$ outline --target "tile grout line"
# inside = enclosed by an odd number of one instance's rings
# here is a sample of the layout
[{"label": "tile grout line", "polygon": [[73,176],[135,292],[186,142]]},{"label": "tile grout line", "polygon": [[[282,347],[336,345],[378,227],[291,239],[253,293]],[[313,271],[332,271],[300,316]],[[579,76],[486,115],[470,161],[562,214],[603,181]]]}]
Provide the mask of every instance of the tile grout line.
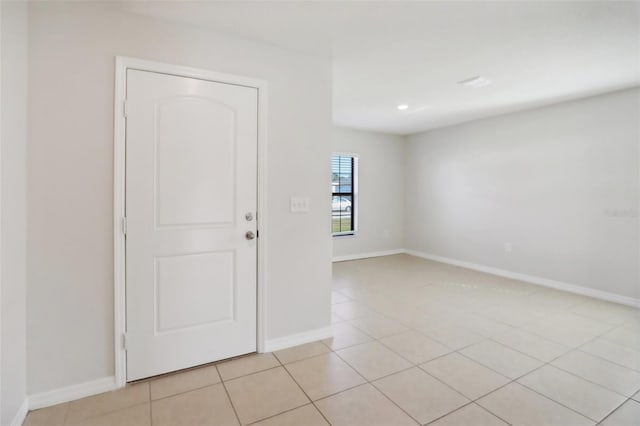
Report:
[{"label": "tile grout line", "polygon": [[[579,351],[576,349],[556,358],[547,364],[552,367],[560,370],[563,372],[583,380],[615,394],[627,398],[632,398],[633,394],[634,394],[638,391],[640,391],[640,387],[630,396],[621,393],[617,390],[609,388],[609,387],[602,384],[596,382],[588,378],[583,377],[580,375],[571,371],[567,370],[560,366],[553,364],[553,362],[557,360],[563,356],[568,354],[572,352]],[[632,372],[635,370],[631,370]],[[585,354],[589,355],[588,353]]]},{"label": "tile grout line", "polygon": [[[617,366],[620,367],[630,370],[639,374],[640,374],[640,369],[631,368],[625,365],[624,365],[603,357],[597,354],[591,353],[581,349],[579,347],[574,349],[577,350],[583,353],[594,357],[604,361],[608,362]],[[634,351],[637,352],[640,354],[640,351]]]},{"label": "tile grout line", "polygon": [[[518,381],[531,373],[532,373],[548,365],[554,367],[551,363],[564,355],[561,355],[548,362],[543,362],[543,364],[528,372],[523,374],[505,385],[483,396],[486,396],[512,383],[515,383],[526,388],[531,391],[547,399],[572,411],[583,417],[598,423],[602,422],[604,419],[597,421],[578,411],[568,406],[563,403],[552,398]],[[609,331],[606,331],[601,334],[594,337],[583,344],[573,349],[574,350],[579,350],[578,348],[591,342],[599,338]],[[464,354],[460,353],[460,355],[464,356],[471,360],[476,362],[498,373],[496,370],[468,357]],[[584,380],[582,377],[575,375],[574,376]],[[519,351],[521,354],[528,355]],[[487,408],[483,407],[488,410]]]},{"label": "tile grout line", "polygon": [[[353,366],[346,360],[342,358],[339,354],[334,351],[335,355],[344,362],[366,381],[366,382],[351,388],[351,389],[368,384],[371,386],[384,397],[419,425],[422,423],[416,419],[407,412],[388,396],[383,392],[371,381],[361,373]],[[386,377],[403,372],[416,367],[410,362],[411,367],[398,371],[389,374],[375,379],[373,380],[380,380]],[[346,389],[333,395],[327,396],[325,399],[350,390],[350,389]],[[409,361],[405,359],[405,361]]]},{"label": "tile grout line", "polygon": [[67,421],[70,408],[71,402],[67,402],[69,403],[66,403],[66,407],[65,414],[63,420],[62,426],[63,424],[63,426],[67,424]]},{"label": "tile grout line", "polygon": [[[549,361],[538,360],[544,364],[522,375],[508,383],[507,385],[514,382],[536,393],[541,396],[558,404],[582,416],[599,424],[607,417],[623,405],[631,398],[609,389],[597,383],[591,381],[578,375],[555,366],[551,363],[553,362],[569,353],[576,351],[584,352],[580,348],[600,338],[611,331],[614,327],[612,327],[593,337],[582,344],[577,346],[572,346],[570,351],[557,356]],[[542,367],[549,366],[553,368],[557,368],[579,379],[584,380],[601,388],[612,392],[627,399],[599,421],[591,418],[584,414],[572,408],[567,406],[563,403],[552,398],[518,381],[531,373],[544,368]],[[531,333],[543,339],[556,343],[558,343],[543,336],[530,332]],[[513,348],[512,349],[530,357],[532,356]],[[602,322],[588,318],[587,319],[600,323]],[[511,348],[499,342],[496,342],[508,348]],[[466,357],[474,361],[478,362],[468,357]],[[489,366],[484,366],[486,367],[491,369]],[[497,389],[489,393],[495,392]],[[633,371],[635,369],[628,369]],[[462,352],[461,355],[465,356]],[[613,364],[620,365],[612,362]],[[488,395],[490,393],[483,396],[483,397]],[[491,337],[489,340],[493,340]],[[600,358],[606,361],[606,359]],[[628,367],[620,366],[626,368]],[[485,364],[480,363],[481,365]],[[507,386],[505,385],[501,387]]]},{"label": "tile grout line", "polygon": [[[434,377],[427,372],[420,368],[418,364],[415,364],[394,351],[379,341],[380,339],[389,336],[384,336],[380,338],[373,340],[403,359],[408,362],[411,366],[405,369],[399,370],[377,378],[370,381],[370,380],[362,375],[356,368],[334,351],[335,355],[339,357],[344,362],[364,379],[367,382],[364,384],[369,384],[373,387],[402,411],[419,424],[421,424],[421,422],[414,418],[387,395],[376,386],[374,382],[391,376],[397,374],[416,368],[448,387],[458,394],[469,401],[469,403],[474,402],[449,385]],[[335,394],[334,395],[344,392],[349,389],[346,389]],[[351,388],[351,389],[364,385],[362,384]],[[325,398],[327,398],[333,395],[330,395]],[[364,345],[365,343],[359,344]],[[359,345],[354,345],[354,347]]]},{"label": "tile grout line", "polygon": [[218,374],[220,378],[220,384],[222,384],[224,390],[228,400],[231,406],[238,424],[238,425],[242,425],[242,423],[239,418],[236,408],[226,386],[226,385],[220,373],[217,365],[215,365],[216,371]]},{"label": "tile grout line", "polygon": [[491,412],[484,407],[478,404],[474,401],[470,401],[462,406],[457,408],[454,410],[441,416],[426,423],[423,426],[431,425],[444,418],[471,405],[475,406],[504,422],[504,423],[510,426],[513,425],[502,418]]},{"label": "tile grout line", "polygon": [[[314,401],[307,393],[300,384],[286,367],[286,365],[282,364],[283,369],[286,371],[289,376],[307,398],[313,406],[316,409],[329,425],[331,425],[331,422],[326,417],[322,411],[316,406]],[[311,358],[307,358],[305,359],[309,359]],[[323,355],[325,354],[320,354]],[[315,357],[310,357],[313,358]],[[298,408],[300,407],[295,407]]]},{"label": "tile grout line", "polygon": [[280,367],[282,365],[276,365],[267,368],[261,369],[256,370],[249,373],[244,374],[227,379],[222,379],[222,376],[221,378],[221,382],[229,382],[242,378],[253,375],[259,373],[275,369]]},{"label": "tile grout line", "polygon": [[[365,377],[352,366],[348,361],[344,359],[333,349],[329,348],[334,355],[336,356],[350,368],[364,380],[365,382],[339,391],[332,394],[326,395],[314,401],[305,393],[312,403],[325,419],[330,424],[329,420],[325,417],[321,410],[317,407],[315,403],[322,400],[329,398],[348,391],[367,384],[371,385],[375,389],[386,398],[394,405],[413,420],[417,422],[420,426],[421,423],[416,419],[410,415],[394,401],[385,394],[378,389],[372,381]],[[387,375],[374,379],[376,380],[380,380],[386,377],[399,373],[403,371],[407,371],[418,366],[415,365],[398,354],[396,354],[409,363],[411,366],[405,369],[391,373]],[[380,339],[371,338],[373,339],[368,342],[361,343],[336,350],[341,350],[358,346],[373,342],[377,342],[382,345],[386,348],[383,344],[377,341]],[[315,356],[304,359],[305,360],[315,358]],[[285,369],[291,375],[284,365],[283,366]],[[295,377],[291,376],[294,381],[295,381]],[[318,355],[318,356],[327,354],[326,353]],[[302,387],[296,382],[302,390]]]},{"label": "tile grout line", "polygon": [[[640,371],[588,352],[581,348],[599,339],[609,340],[604,337],[612,331],[622,327],[628,326],[632,319],[628,319],[618,324],[612,324],[579,313],[573,312],[574,308],[594,302],[587,300],[577,302],[559,309],[552,309],[553,312],[569,314],[587,321],[605,326],[605,330],[577,346],[571,346],[569,351],[555,357],[548,361],[540,360],[520,350],[504,344],[494,339],[496,335],[487,336],[469,329],[461,325],[456,324],[458,327],[481,336],[482,340],[470,344],[455,350],[415,328],[378,309],[370,308],[368,303],[357,299],[351,299],[349,296],[343,295],[350,299],[341,303],[348,303],[352,302],[357,303],[367,309],[370,313],[381,317],[386,320],[408,327],[407,329],[378,337],[372,336],[352,323],[357,320],[367,318],[370,314],[359,316],[342,322],[367,336],[370,340],[341,348],[333,349],[323,342],[319,341],[322,345],[328,347],[329,353],[333,353],[358,374],[366,382],[343,390],[319,399],[318,401],[340,394],[354,388],[368,384],[382,394],[402,411],[406,413],[409,417],[413,418],[389,397],[376,386],[375,382],[390,376],[401,373],[416,367],[436,380],[447,386],[457,393],[461,393],[438,378],[432,375],[418,364],[414,363],[383,343],[382,339],[411,331],[418,333],[452,350],[452,352],[438,356],[422,364],[428,363],[437,359],[451,354],[456,353],[502,376],[503,374],[484,364],[463,354],[461,351],[469,347],[485,342],[489,341],[519,353],[542,363],[541,365],[521,375],[514,379],[507,377],[511,381],[489,392],[474,399],[468,398],[462,394],[469,402],[442,416],[440,418],[444,417],[469,405],[474,404],[493,415],[488,409],[476,402],[481,399],[515,382],[519,385],[565,408],[591,420],[589,417],[569,407],[558,401],[519,382],[523,378],[547,366],[558,369],[570,375],[598,386],[624,398],[623,401],[604,417],[600,422],[602,422],[630,400],[636,402],[633,398],[634,394],[630,396],[619,394],[617,391],[611,390],[604,386],[566,370],[551,364],[558,359],[572,352],[578,351],[613,365],[636,372]],[[378,343],[399,357],[405,360],[412,366],[375,379],[369,380],[361,375],[361,374],[336,352],[374,342]],[[296,384],[314,407],[319,411],[323,418],[328,421],[324,415],[309,397],[275,353],[271,352],[271,354],[279,365],[262,370],[256,371],[238,376],[228,380],[223,380],[219,373],[218,363],[214,364],[215,366],[228,399],[229,400],[237,420],[240,421],[238,414],[228,392],[225,382],[231,381],[277,368],[282,367]],[[521,330],[532,334],[542,339],[556,343],[553,339],[549,339],[537,333],[528,330],[524,328],[530,324],[534,324],[540,321],[537,320],[514,326],[486,316],[479,311],[473,310],[473,314],[482,319],[488,320],[508,326],[513,330]],[[139,403],[85,418],[90,419],[111,414],[115,412],[135,407],[144,403]],[[153,380],[147,380],[148,394],[148,401],[150,413],[150,423],[153,424],[152,415],[152,405],[154,401],[151,398],[151,384]],[[71,409],[71,402],[67,402],[66,408],[63,421],[65,425],[68,422]],[[157,400],[160,400],[215,385],[216,383],[174,394]],[[547,289],[540,289],[529,293],[524,292],[520,296],[526,298],[534,295],[541,294]],[[311,356],[294,361],[294,363],[327,354],[325,353]],[[270,418],[295,409],[308,405],[306,404],[276,414],[266,418]],[[420,311],[428,315],[428,311],[421,307],[415,307]],[[613,341],[611,342],[626,347],[635,352],[635,349]],[[423,288],[435,285],[433,282],[417,288]],[[401,289],[410,291],[414,289],[410,287],[405,288]],[[439,418],[429,422],[429,423],[436,422]],[[493,288],[489,288],[491,291],[496,290]],[[340,315],[334,314],[340,319]],[[503,293],[498,289],[498,293]],[[486,303],[483,298],[482,303]],[[243,357],[238,357],[235,359],[240,359]],[[257,420],[262,421],[266,419]]]},{"label": "tile grout line", "polygon": [[[198,390],[200,390],[220,384],[236,380],[245,377],[277,368],[281,366],[279,365],[259,370],[229,379],[223,380],[219,373],[220,381],[214,383],[210,383],[202,386],[198,386],[190,389],[174,393],[161,397],[162,398],[151,399],[151,403],[158,401],[164,400],[178,395],[181,395]],[[196,367],[193,369],[197,369],[201,367]],[[217,371],[217,365],[216,368]]]},{"label": "tile grout line", "polygon": [[[514,382],[519,385],[524,387],[533,392],[569,410],[574,412],[582,417],[592,421],[597,421],[574,409],[565,405],[565,404],[535,390],[519,382],[520,379],[548,365],[555,367],[550,363],[565,355],[566,353],[560,355],[547,362],[538,359],[528,354],[495,341],[489,337],[485,337],[485,339],[471,344],[461,348],[435,358],[424,363],[427,363],[439,358],[449,355],[452,353],[457,353],[473,362],[477,363],[482,366],[489,369],[498,374],[510,380],[510,381],[499,387],[477,398],[469,401],[471,403],[475,403],[481,407],[481,408],[504,421],[504,420],[496,414],[492,412],[485,407],[477,403],[478,400],[485,397]],[[497,371],[492,368],[481,363],[474,359],[470,358],[464,354],[460,352],[462,350],[488,340],[515,351],[519,353],[535,360],[542,363],[541,365],[519,376],[515,379],[512,379]],[[460,392],[443,381],[436,377],[431,375],[428,371],[425,371],[429,375],[452,389],[458,393]],[[609,390],[601,385],[591,382],[588,380],[570,372],[566,372],[580,379],[587,381],[596,385],[604,389]],[[627,402],[627,400],[632,398],[625,395],[621,395],[615,392],[613,392],[628,399],[622,403],[622,404],[614,409],[609,415],[619,408],[622,405]],[[604,334],[608,333],[611,330],[607,330],[601,334],[596,336],[584,344],[586,344],[600,337]],[[408,369],[401,370],[379,378],[375,380],[377,380],[408,370]],[[344,348],[344,349],[361,345],[371,342],[364,342]],[[578,349],[580,347],[576,347],[567,352],[568,353]],[[445,416],[459,409],[464,407],[459,407],[459,408],[445,415]],[[541,336],[535,335],[546,340],[550,340]],[[422,370],[423,370],[419,365],[413,364]],[[419,330],[412,329],[421,334]],[[371,341],[377,341],[380,339],[375,339]],[[380,343],[384,345],[381,341]],[[389,349],[393,351],[390,347]],[[430,336],[426,336],[430,338]],[[444,343],[438,342],[442,344]],[[397,355],[401,356],[400,354]]]},{"label": "tile grout line", "polygon": [[[490,337],[482,336],[484,339],[480,341],[473,343],[459,349],[452,351],[474,362],[479,362],[471,358],[460,352],[461,351],[471,346],[481,343],[485,341],[491,341],[504,347],[515,351],[519,353],[535,360],[542,363],[541,365],[521,375],[514,379],[509,378],[511,377],[506,377],[507,379],[511,380],[511,381],[495,389],[480,397],[470,401],[470,403],[474,403],[478,400],[514,382],[522,386],[543,397],[572,411],[590,420],[594,420],[585,415],[567,406],[562,403],[551,398],[539,392],[524,385],[517,381],[522,378],[542,368],[547,365],[551,365],[553,367],[550,363],[554,361],[567,353],[562,354],[552,359],[551,361],[547,362],[536,358],[519,350],[510,347],[499,342],[495,341]],[[575,350],[579,350],[580,347],[585,345],[599,338],[605,334],[611,331],[616,326],[612,326],[607,329],[581,345],[577,347],[573,347],[568,353]],[[497,371],[492,368],[481,363],[479,364],[487,368],[504,377],[505,377],[503,374]],[[531,333],[543,339],[553,341],[542,336],[540,336],[535,333]],[[599,321],[588,318],[585,318],[591,321],[598,323],[602,323]],[[430,336],[425,336],[431,338],[438,343],[445,344],[442,342],[437,341],[439,340],[434,339]],[[518,327],[511,327],[515,330],[522,329],[522,326]],[[411,329],[419,333],[424,335],[425,334],[411,327]],[[376,339],[369,335],[369,337],[372,337],[373,341],[379,341],[382,337],[377,339]],[[400,372],[408,370],[409,369],[405,369],[391,374],[390,375],[396,374]],[[436,377],[433,377],[437,380],[450,387],[449,385],[443,382]],[[365,344],[363,343],[354,345],[349,347],[353,347]],[[579,376],[574,375],[574,376],[584,380],[587,380]],[[490,412],[489,410],[482,406],[480,406],[484,409]],[[415,365],[419,367],[422,371],[422,369],[419,365]],[[632,399],[623,395],[621,395],[629,399]],[[390,347],[389,349],[396,353]],[[452,389],[458,393],[458,391],[452,388]],[[352,327],[358,328],[356,325]],[[386,347],[381,341],[380,343]],[[381,378],[375,379],[377,380],[383,379]],[[496,415],[492,411],[491,414]],[[426,373],[431,376],[427,371]],[[610,325],[608,324],[602,324],[605,325]],[[368,333],[362,331],[366,334]],[[384,336],[385,338],[389,336]],[[364,343],[369,343],[368,341]],[[398,355],[402,357],[399,353]],[[441,356],[446,356],[445,354]],[[431,362],[431,360],[426,362]],[[395,333],[394,335],[399,333]],[[499,416],[495,416],[499,418]],[[598,385],[601,387],[603,386]],[[389,376],[383,376],[388,377]],[[561,310],[564,311],[566,310]],[[458,410],[453,410],[456,411]],[[599,420],[602,421],[604,420]],[[365,305],[366,308],[366,304]]]},{"label": "tile grout line", "polygon": [[151,386],[149,383],[149,422],[150,426],[153,426],[153,410],[151,396]]},{"label": "tile grout line", "polygon": [[[529,387],[524,384],[519,382],[519,380],[537,371],[550,364],[544,362],[539,366],[513,379],[510,377],[505,376],[492,368],[480,362],[469,357],[462,353],[459,354],[472,361],[476,362],[485,367],[511,380],[511,381],[476,399],[472,402],[480,401],[479,400],[513,383],[522,386],[531,391],[555,403],[580,415],[581,416],[590,420],[594,420],[583,414],[572,408],[567,406],[563,403],[552,398],[536,390]],[[485,409],[495,415],[497,415],[491,411],[487,408],[483,406]]]},{"label": "tile grout line", "polygon": [[309,406],[313,406],[313,402],[309,402],[309,403],[283,411],[279,413],[263,418],[247,424],[242,426],[252,426],[257,424],[274,418],[284,414],[289,413],[298,409]]},{"label": "tile grout line", "polygon": [[[249,426],[300,408],[309,405],[313,405],[313,402],[295,379],[274,352],[267,352],[275,358],[279,365],[266,369],[257,371],[229,379],[231,381],[241,378],[271,370],[274,370],[281,367],[289,376],[307,398],[308,402],[302,405],[285,410],[244,425],[245,426]],[[243,425],[239,418],[230,396],[227,390],[227,395],[231,403],[237,418],[240,425]],[[298,361],[313,358],[325,354],[319,354],[308,358],[304,358]],[[320,412],[320,413],[324,419],[324,415]],[[224,386],[225,381],[222,382]]]},{"label": "tile grout line", "polygon": [[601,424],[603,422],[615,412],[632,399],[630,398],[625,399],[620,405],[617,406],[606,415],[599,421],[598,420],[597,425]]},{"label": "tile grout line", "polygon": [[[485,397],[514,382],[557,404],[558,404],[590,420],[592,419],[577,411],[541,393],[522,384],[518,380],[540,369],[550,363],[548,363],[537,359],[520,351],[494,341],[489,337],[481,336],[485,338],[480,341],[472,343],[459,349],[444,355],[435,358],[422,364],[425,364],[434,360],[451,354],[452,353],[457,353],[473,362],[478,364],[504,377],[510,381],[499,387],[494,389],[479,397],[474,399],[469,398],[459,392],[458,390],[421,368],[419,364],[415,364],[398,354],[390,348],[387,348],[397,355],[409,362],[413,366],[408,368],[394,372],[389,374],[375,379],[376,381],[411,369],[416,367],[423,371],[431,377],[448,387],[465,398],[470,401],[464,406],[474,403],[480,399]],[[510,349],[535,360],[542,363],[541,365],[513,379],[476,360],[471,358],[460,352],[461,351],[472,346],[479,344],[486,341],[491,341],[504,347]],[[386,347],[383,342],[379,342],[380,339],[389,336],[383,336],[383,337],[376,339],[372,337],[372,341],[357,344],[340,349],[339,350],[356,347],[376,341]],[[385,394],[376,387],[374,383],[363,377],[365,380],[386,397],[399,408],[408,415],[407,413]],[[348,361],[344,359],[336,352],[337,357],[338,356],[352,368],[355,369]],[[499,416],[479,404],[481,407],[502,420]],[[448,413],[442,416],[443,417],[463,407],[460,407],[455,410]],[[560,355],[552,360],[553,361],[563,355]],[[421,334],[419,330],[411,329]],[[444,345],[442,342],[432,339],[433,340]],[[334,395],[344,392],[344,390],[335,394]],[[392,334],[393,335],[400,334],[403,332]],[[594,339],[598,338],[600,336],[596,336]]]},{"label": "tile grout line", "polygon": [[[134,404],[123,407],[116,409],[106,411],[102,413],[88,416],[78,420],[73,423],[68,423],[68,412],[65,418],[63,425],[78,424],[78,422],[82,422],[88,420],[95,419],[106,416],[111,414],[129,409],[143,405],[150,404],[149,402],[139,402]],[[114,392],[118,390],[116,390],[108,392]],[[43,408],[49,408],[48,406]]]}]

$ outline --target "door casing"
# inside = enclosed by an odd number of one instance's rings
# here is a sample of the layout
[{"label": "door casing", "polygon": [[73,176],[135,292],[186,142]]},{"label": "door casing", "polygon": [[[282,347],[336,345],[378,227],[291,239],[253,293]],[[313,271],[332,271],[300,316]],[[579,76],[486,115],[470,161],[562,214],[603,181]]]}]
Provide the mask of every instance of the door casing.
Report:
[{"label": "door casing", "polygon": [[126,177],[125,173],[126,145],[126,126],[125,109],[127,69],[133,69],[256,88],[258,92],[258,145],[257,222],[259,233],[257,244],[257,352],[264,352],[265,344],[266,314],[266,300],[265,296],[266,282],[266,240],[269,235],[265,225],[267,214],[266,189],[267,103],[267,81],[224,73],[127,57],[117,56],[115,62],[114,134],[114,311],[115,387],[122,387],[126,385],[126,354],[124,337],[126,330],[126,249],[124,229]]}]

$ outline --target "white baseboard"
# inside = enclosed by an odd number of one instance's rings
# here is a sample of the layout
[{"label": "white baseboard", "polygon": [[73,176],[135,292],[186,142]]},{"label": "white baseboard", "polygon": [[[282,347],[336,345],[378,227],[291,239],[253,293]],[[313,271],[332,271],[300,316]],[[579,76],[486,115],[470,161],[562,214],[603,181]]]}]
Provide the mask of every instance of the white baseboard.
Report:
[{"label": "white baseboard", "polygon": [[114,376],[96,380],[53,390],[29,396],[29,409],[36,409],[50,406],[82,398],[113,390],[118,388]]},{"label": "white baseboard", "polygon": [[[114,390],[118,388],[116,381],[115,376],[111,376],[96,380],[53,390],[29,396],[28,401],[28,409],[36,409],[50,406]],[[278,338],[265,341],[265,352],[270,352],[311,342],[328,338],[332,336],[332,332],[331,327],[326,327]],[[25,416],[26,414],[26,405],[25,407]]]},{"label": "white baseboard", "polygon": [[402,254],[406,252],[405,249],[396,249],[392,250],[373,252],[349,255],[338,256],[334,256],[332,259],[333,262],[339,262],[353,260],[385,256],[391,255]]},{"label": "white baseboard", "polygon": [[10,424],[12,426],[22,426],[25,420],[29,410],[29,400],[26,396],[23,402],[19,408]]},{"label": "white baseboard", "polygon": [[320,340],[326,339],[332,337],[332,330],[330,326],[313,330],[307,332],[299,333],[279,338],[267,340],[265,343],[265,352],[271,352]]},{"label": "white baseboard", "polygon": [[515,272],[476,264],[413,250],[406,250],[405,252],[410,255],[475,270],[499,276],[518,280],[538,285],[603,300],[640,308],[640,299],[616,294],[582,286]]}]

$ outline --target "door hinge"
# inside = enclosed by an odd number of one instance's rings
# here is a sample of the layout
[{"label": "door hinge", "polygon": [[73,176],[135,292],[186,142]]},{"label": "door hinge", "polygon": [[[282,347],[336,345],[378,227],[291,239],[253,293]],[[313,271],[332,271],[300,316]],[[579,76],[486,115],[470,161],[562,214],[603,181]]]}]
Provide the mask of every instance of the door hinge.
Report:
[{"label": "door hinge", "polygon": [[127,333],[123,333],[122,336],[122,347],[124,350],[128,350],[128,340]]},{"label": "door hinge", "polygon": [[126,236],[127,232],[127,219],[128,218],[124,217],[122,219],[122,231],[125,236]]},{"label": "door hinge", "polygon": [[126,118],[128,115],[128,101],[126,100],[124,101],[123,102],[123,116]]}]

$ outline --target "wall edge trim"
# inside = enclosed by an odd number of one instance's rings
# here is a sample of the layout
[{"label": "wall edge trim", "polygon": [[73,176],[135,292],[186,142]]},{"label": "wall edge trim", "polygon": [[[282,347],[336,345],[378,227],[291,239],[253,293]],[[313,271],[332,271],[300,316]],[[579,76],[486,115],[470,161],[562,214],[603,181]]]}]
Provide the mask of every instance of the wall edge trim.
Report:
[{"label": "wall edge trim", "polygon": [[39,393],[29,396],[28,401],[28,408],[31,410],[50,406],[94,395],[105,392],[114,390],[118,388],[115,376],[110,376],[91,381],[55,389]]},{"label": "wall edge trim", "polygon": [[22,426],[25,420],[29,410],[29,398],[25,397],[22,403],[10,424],[12,426]]},{"label": "wall edge trim", "polygon": [[305,332],[292,334],[290,335],[278,338],[265,340],[265,352],[272,352],[291,347],[329,338],[332,336],[332,328],[329,326],[310,330]]}]

